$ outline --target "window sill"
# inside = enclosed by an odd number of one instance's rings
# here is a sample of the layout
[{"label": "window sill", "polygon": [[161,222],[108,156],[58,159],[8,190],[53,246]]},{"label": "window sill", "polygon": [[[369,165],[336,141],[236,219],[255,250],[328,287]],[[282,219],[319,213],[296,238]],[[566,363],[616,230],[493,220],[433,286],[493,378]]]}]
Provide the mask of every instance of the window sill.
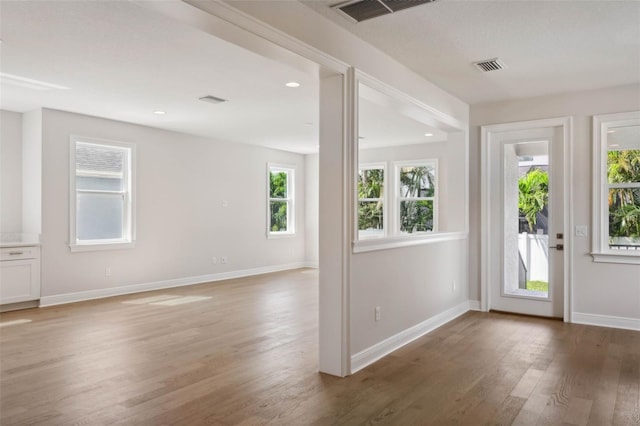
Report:
[{"label": "window sill", "polygon": [[606,253],[598,253],[595,252],[591,253],[594,262],[599,263],[606,263],[629,264],[636,264],[640,265],[640,252],[635,253],[631,254]]},{"label": "window sill", "polygon": [[129,249],[135,247],[135,241],[128,242],[101,243],[79,244],[70,244],[69,246],[71,252],[78,252],[97,251],[110,250]]},{"label": "window sill", "polygon": [[449,241],[462,240],[467,238],[467,232],[448,232],[444,233],[433,233],[417,235],[391,237],[354,241],[352,244],[353,253],[360,253],[374,251],[429,244]]},{"label": "window sill", "polygon": [[292,238],[296,236],[297,235],[293,232],[283,232],[281,233],[268,233],[267,235],[267,239],[273,239]]}]

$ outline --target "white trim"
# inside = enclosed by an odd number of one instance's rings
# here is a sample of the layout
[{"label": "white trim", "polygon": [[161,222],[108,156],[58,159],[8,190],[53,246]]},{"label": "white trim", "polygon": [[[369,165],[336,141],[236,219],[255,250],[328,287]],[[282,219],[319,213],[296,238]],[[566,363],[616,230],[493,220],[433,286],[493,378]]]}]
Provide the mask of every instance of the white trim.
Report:
[{"label": "white trim", "polygon": [[388,238],[371,239],[355,241],[352,244],[353,253],[360,253],[374,251],[430,244],[451,241],[462,240],[468,237],[467,232],[450,232],[448,233],[427,233],[406,235]]},{"label": "white trim", "polygon": [[592,252],[593,262],[602,263],[630,264],[640,264],[640,251],[636,250],[636,253],[631,253],[627,254],[623,253],[618,254],[610,253],[602,253]]},{"label": "white trim", "polygon": [[630,318],[592,314],[573,312],[573,322],[575,323],[596,326],[631,330],[640,331],[640,318]]},{"label": "white trim", "polygon": [[351,375],[405,345],[421,337],[439,327],[449,322],[470,310],[469,302],[465,301],[416,325],[402,331],[352,356],[351,359]]},{"label": "white trim", "polygon": [[152,282],[79,292],[48,296],[40,297],[40,307],[51,306],[129,294],[191,285],[245,277],[308,267],[312,267],[309,262],[298,262],[286,264],[262,267],[205,275]]},{"label": "white trim", "polygon": [[73,252],[101,251],[106,250],[113,250],[130,249],[135,247],[135,241],[127,242],[129,241],[122,241],[118,240],[117,242],[106,242],[79,244],[69,244],[70,251]]},{"label": "white trim", "polygon": [[481,311],[488,311],[490,307],[490,292],[489,287],[490,266],[489,262],[490,208],[491,189],[488,184],[490,168],[488,150],[492,133],[520,131],[539,128],[556,127],[561,126],[563,130],[564,148],[563,157],[563,163],[564,204],[563,208],[564,212],[563,224],[564,232],[564,295],[563,318],[565,322],[572,322],[573,302],[573,235],[571,231],[573,227],[573,184],[572,180],[573,172],[573,118],[569,116],[563,117],[481,126],[481,225],[480,229],[481,247]]}]

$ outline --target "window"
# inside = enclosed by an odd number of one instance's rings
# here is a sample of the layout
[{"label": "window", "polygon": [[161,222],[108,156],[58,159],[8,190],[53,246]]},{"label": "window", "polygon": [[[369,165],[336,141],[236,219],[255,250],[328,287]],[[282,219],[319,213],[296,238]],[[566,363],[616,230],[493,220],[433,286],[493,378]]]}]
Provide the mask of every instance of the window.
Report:
[{"label": "window", "polygon": [[70,244],[72,251],[132,247],[134,240],[133,211],[133,174],[134,146],[130,144],[102,141],[85,138],[71,137],[70,220]]},{"label": "window", "polygon": [[268,237],[293,235],[295,232],[294,188],[294,167],[290,166],[284,166],[269,164],[268,169],[268,218],[267,222],[268,226]]},{"label": "window", "polygon": [[397,174],[397,192],[398,228],[401,233],[411,233],[432,232],[437,230],[436,181],[436,160],[425,160],[425,161],[406,163],[396,165]]},{"label": "window", "polygon": [[359,169],[358,182],[358,235],[360,239],[376,237],[383,237],[385,228],[384,201],[385,165],[364,165]]},{"label": "window", "polygon": [[594,223],[593,256],[595,261],[621,263],[640,263],[640,112],[594,116],[594,189],[596,193],[594,197]]}]

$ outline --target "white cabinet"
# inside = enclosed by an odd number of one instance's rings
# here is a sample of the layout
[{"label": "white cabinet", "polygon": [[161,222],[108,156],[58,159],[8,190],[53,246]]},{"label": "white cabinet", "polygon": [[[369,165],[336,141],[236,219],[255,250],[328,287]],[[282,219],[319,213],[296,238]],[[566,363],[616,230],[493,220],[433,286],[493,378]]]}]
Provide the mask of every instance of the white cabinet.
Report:
[{"label": "white cabinet", "polygon": [[0,249],[0,304],[8,304],[36,300],[40,298],[40,248],[37,246],[27,246],[25,247],[8,247]]}]

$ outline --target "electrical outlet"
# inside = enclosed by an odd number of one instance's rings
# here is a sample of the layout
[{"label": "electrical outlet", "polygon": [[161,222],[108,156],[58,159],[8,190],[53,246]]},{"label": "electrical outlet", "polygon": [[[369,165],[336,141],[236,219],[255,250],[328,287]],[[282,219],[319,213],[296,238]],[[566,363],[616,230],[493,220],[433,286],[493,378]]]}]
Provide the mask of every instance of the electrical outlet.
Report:
[{"label": "electrical outlet", "polygon": [[374,311],[375,313],[375,321],[380,321],[381,319],[381,308],[380,306],[376,306]]},{"label": "electrical outlet", "polygon": [[228,262],[228,258],[226,256],[222,256],[220,259],[220,262],[223,264],[227,264]]},{"label": "electrical outlet", "polygon": [[214,256],[214,257],[211,258],[212,264],[217,265],[218,263],[218,258]]},{"label": "electrical outlet", "polygon": [[112,275],[112,272],[110,267],[106,267],[105,270],[105,276],[109,277],[110,276]]}]

